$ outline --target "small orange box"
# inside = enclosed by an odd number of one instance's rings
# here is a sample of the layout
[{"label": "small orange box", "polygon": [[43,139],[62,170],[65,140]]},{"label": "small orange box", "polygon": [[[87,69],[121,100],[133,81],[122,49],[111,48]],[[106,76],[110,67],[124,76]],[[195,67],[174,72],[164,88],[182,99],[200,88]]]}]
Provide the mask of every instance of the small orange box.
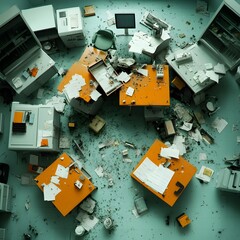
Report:
[{"label": "small orange box", "polygon": [[41,146],[43,147],[48,146],[48,139],[42,139],[41,142]]},{"label": "small orange box", "polygon": [[183,89],[186,85],[183,81],[184,80],[182,80],[178,77],[176,76],[172,81],[172,85],[173,83],[175,87],[176,86],[179,90]]},{"label": "small orange box", "polygon": [[34,67],[34,68],[30,70],[30,75],[34,77],[36,76],[38,72],[38,68],[36,67]]},{"label": "small orange box", "polygon": [[185,227],[191,223],[191,221],[188,216],[184,213],[182,214],[181,215],[177,217],[177,220],[180,225],[180,226],[184,228]]}]

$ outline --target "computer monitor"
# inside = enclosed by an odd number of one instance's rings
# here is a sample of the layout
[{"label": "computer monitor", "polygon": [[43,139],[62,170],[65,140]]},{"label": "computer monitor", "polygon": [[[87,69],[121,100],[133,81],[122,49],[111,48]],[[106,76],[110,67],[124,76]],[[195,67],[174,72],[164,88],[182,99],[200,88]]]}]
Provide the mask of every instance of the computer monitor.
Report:
[{"label": "computer monitor", "polygon": [[128,30],[130,28],[134,28],[136,27],[135,20],[135,14],[133,13],[117,13],[116,12],[115,17],[116,28],[120,29],[124,29],[125,30],[125,34],[123,35],[129,35]]}]

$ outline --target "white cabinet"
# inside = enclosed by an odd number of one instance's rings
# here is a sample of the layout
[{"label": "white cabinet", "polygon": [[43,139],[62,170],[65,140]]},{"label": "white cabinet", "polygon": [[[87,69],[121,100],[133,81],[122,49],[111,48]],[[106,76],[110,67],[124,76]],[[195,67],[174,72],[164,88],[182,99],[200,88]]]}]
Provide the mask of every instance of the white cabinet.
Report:
[{"label": "white cabinet", "polygon": [[197,43],[187,48],[174,52],[167,57],[168,62],[193,91],[196,94],[217,82],[223,77],[226,71],[231,70],[235,70],[240,64],[240,4],[232,0],[225,0],[221,5],[204,31]]},{"label": "white cabinet", "polygon": [[2,183],[0,183],[0,212],[9,212],[11,211],[12,203],[11,204],[12,198],[12,190],[10,186],[6,184]]},{"label": "white cabinet", "polygon": [[19,9],[15,6],[14,6],[0,16],[0,78],[8,82],[9,85],[19,94],[25,95],[27,96],[37,89],[58,72],[55,66],[55,62],[41,49],[41,45],[40,43],[25,21]]},{"label": "white cabinet", "polygon": [[72,8],[60,9],[56,11],[57,17],[57,25],[58,33],[59,35],[66,47],[70,48],[84,46],[85,44],[85,38],[83,30],[83,20],[81,15],[81,11],[79,7],[74,7]]},{"label": "white cabinet", "polygon": [[9,138],[9,142],[8,146],[10,150],[21,150],[44,151],[59,151],[59,138],[60,120],[60,116],[58,112],[52,107],[43,105],[39,105],[21,104],[17,102],[13,102],[12,107]]}]

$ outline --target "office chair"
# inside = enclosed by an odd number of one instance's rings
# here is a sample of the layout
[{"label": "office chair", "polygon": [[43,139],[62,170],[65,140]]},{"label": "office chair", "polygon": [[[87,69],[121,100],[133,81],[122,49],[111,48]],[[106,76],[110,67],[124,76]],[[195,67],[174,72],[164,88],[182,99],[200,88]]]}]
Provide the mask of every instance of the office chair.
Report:
[{"label": "office chair", "polygon": [[113,31],[108,29],[104,29],[106,30],[100,30],[94,34],[93,39],[92,37],[92,42],[96,48],[101,50],[106,51],[110,49],[111,48],[116,49],[115,44],[115,37]]}]

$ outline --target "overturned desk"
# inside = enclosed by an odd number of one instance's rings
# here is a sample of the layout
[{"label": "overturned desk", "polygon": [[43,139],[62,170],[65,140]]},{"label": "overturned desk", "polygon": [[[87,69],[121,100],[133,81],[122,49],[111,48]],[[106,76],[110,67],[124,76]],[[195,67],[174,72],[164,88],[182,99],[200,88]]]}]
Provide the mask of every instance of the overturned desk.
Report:
[{"label": "overturned desk", "polygon": [[71,211],[89,195],[96,188],[87,177],[83,173],[80,169],[74,166],[74,161],[65,153],[64,153],[56,159],[51,165],[35,178],[35,180],[38,186],[44,193],[44,201],[51,201],[60,212],[64,217]]},{"label": "overturned desk", "polygon": [[[165,157],[159,157],[161,148],[168,148],[161,141],[157,139],[149,149],[140,161],[132,172],[131,177],[133,178],[165,202],[169,205],[173,206],[189,183],[192,178],[195,174],[197,170],[196,167],[191,164],[182,157],[180,155],[179,159],[173,158],[167,160]],[[160,190],[160,188],[166,183],[166,189]],[[156,186],[155,179],[162,186]],[[168,167],[166,165],[166,161],[167,161]],[[169,183],[166,182],[169,180]],[[163,174],[164,176],[160,175]]]},{"label": "overturned desk", "polygon": [[169,70],[168,65],[163,65],[163,78],[157,78],[157,70],[152,67],[152,65],[147,65],[146,69],[148,73],[147,76],[142,75],[139,73],[133,73],[129,82],[125,83],[121,88],[119,96],[119,105],[124,106],[170,106],[170,99],[169,76]]}]

